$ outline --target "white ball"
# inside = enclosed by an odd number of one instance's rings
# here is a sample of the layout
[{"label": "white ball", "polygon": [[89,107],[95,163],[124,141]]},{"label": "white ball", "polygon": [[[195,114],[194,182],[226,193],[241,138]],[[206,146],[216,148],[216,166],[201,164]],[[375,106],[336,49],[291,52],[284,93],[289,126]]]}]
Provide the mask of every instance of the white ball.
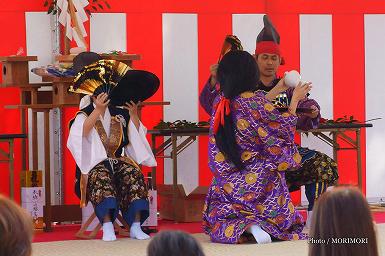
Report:
[{"label": "white ball", "polygon": [[286,72],[286,75],[284,81],[287,86],[292,87],[296,87],[301,80],[301,75],[295,70],[291,70],[293,71]]}]

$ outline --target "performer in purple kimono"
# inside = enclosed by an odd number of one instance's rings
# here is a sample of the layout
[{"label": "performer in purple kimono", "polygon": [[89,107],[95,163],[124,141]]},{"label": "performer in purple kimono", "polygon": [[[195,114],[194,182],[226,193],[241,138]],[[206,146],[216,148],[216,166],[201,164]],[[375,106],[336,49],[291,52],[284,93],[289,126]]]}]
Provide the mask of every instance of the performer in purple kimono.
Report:
[{"label": "performer in purple kimono", "polygon": [[302,233],[303,225],[302,217],[294,208],[285,179],[285,173],[298,168],[301,162],[301,157],[294,142],[294,132],[297,121],[296,110],[299,100],[302,100],[311,88],[308,84],[300,85],[294,90],[292,100],[289,106],[289,111],[282,114],[275,108],[271,102],[280,92],[287,89],[282,80],[276,88],[265,95],[264,91],[256,91],[256,84],[259,78],[258,68],[253,57],[247,52],[238,50],[227,53],[220,62],[218,69],[218,77],[221,93],[214,101],[210,128],[209,147],[209,166],[214,175],[205,203],[203,220],[206,233],[210,235],[212,242],[229,243],[237,243],[241,241],[241,236],[250,233],[258,243],[271,243],[271,237],[283,240],[305,239],[306,235]]},{"label": "performer in purple kimono", "polygon": [[[308,211],[307,226],[309,227],[311,220],[313,206],[316,199],[330,186],[334,185],[338,179],[337,165],[335,161],[326,155],[320,152],[298,146],[298,150],[302,157],[301,168],[293,172],[287,173],[286,180],[290,192],[299,190],[302,185],[305,185],[305,193],[309,202]],[[259,34],[257,38],[255,57],[260,73],[260,79],[257,84],[257,88],[266,92],[270,91],[277,85],[280,80],[276,75],[279,65],[284,63],[279,47],[280,39],[279,35],[266,15],[264,19],[265,26]],[[307,97],[299,102],[299,107],[304,108],[313,109],[312,113],[299,113],[296,128],[302,130],[307,130],[317,128],[319,124],[320,116],[320,107],[317,102],[313,99]],[[201,93],[200,98],[201,105],[209,115],[212,111],[213,100],[219,95],[219,91],[214,89],[217,82],[216,75],[217,64],[210,66],[211,76]],[[293,87],[279,94],[273,101],[274,106],[286,107],[290,104],[293,94]]]}]

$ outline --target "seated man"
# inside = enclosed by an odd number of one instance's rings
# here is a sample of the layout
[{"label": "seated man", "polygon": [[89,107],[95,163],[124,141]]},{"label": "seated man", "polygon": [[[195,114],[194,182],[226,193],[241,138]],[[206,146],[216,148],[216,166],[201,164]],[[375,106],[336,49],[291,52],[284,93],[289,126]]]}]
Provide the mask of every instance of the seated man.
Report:
[{"label": "seated man", "polygon": [[[338,178],[337,165],[334,160],[323,153],[298,146],[298,150],[302,157],[302,167],[296,171],[286,172],[286,179],[290,192],[299,190],[302,185],[305,185],[305,190],[306,196],[309,202],[307,225],[309,227],[311,220],[312,210],[316,199],[326,190],[328,186],[334,185]],[[281,56],[279,47],[280,39],[277,32],[266,15],[264,18],[265,26],[259,34],[257,38],[255,57],[260,73],[260,79],[257,85],[257,89],[267,92],[271,90],[277,85],[280,80],[276,75],[279,65],[284,63]],[[312,99],[306,98],[300,102],[298,107],[315,109],[312,113],[306,114],[300,114],[296,125],[297,129],[306,130],[317,128],[319,124],[320,116],[320,108],[316,101]],[[217,64],[210,66],[211,76],[201,93],[200,98],[201,106],[205,109],[207,113],[211,114],[212,110],[212,104],[219,93],[215,88],[217,82],[216,77]],[[277,104],[288,106],[292,97],[293,89],[288,89],[279,94],[274,102]]]},{"label": "seated man", "polygon": [[[146,138],[146,129],[140,121],[138,115],[138,103],[126,96],[126,105],[113,103],[114,99],[111,95],[111,85],[118,83],[128,83],[122,85],[125,89],[133,91],[126,93],[132,97],[137,96],[145,99],[152,95],[145,95],[145,89],[155,92],[160,80],[146,81],[147,88],[140,89],[133,85],[134,74],[129,70],[124,72],[120,70],[126,70],[126,64],[111,61],[99,61],[90,65],[80,71],[74,81],[73,93],[88,93],[81,101],[80,108],[70,125],[70,130],[67,145],[77,164],[76,177],[76,191],[81,200],[81,206],[85,206],[89,200],[95,208],[95,213],[103,227],[103,241],[116,241],[113,224],[119,210],[130,227],[130,237],[141,240],[151,238],[141,230],[141,223],[145,221],[149,214],[148,190],[145,183],[143,175],[138,165],[156,166],[156,162]],[[149,76],[141,71],[137,71],[134,78],[145,79]]]}]

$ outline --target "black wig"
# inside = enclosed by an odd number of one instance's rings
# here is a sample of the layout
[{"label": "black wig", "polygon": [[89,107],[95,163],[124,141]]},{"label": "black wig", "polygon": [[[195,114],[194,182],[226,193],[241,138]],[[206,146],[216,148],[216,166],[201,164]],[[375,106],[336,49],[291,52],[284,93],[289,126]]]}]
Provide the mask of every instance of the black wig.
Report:
[{"label": "black wig", "polygon": [[[217,75],[221,90],[225,98],[232,100],[233,98],[246,91],[255,91],[257,83],[259,80],[259,73],[257,65],[252,55],[245,51],[229,51],[222,59],[218,66]],[[235,137],[235,126],[233,120],[232,114],[226,116],[225,114],[224,125],[219,124],[219,128],[215,136],[216,143],[220,151],[224,153],[227,158],[239,169],[245,168],[242,162]]]}]

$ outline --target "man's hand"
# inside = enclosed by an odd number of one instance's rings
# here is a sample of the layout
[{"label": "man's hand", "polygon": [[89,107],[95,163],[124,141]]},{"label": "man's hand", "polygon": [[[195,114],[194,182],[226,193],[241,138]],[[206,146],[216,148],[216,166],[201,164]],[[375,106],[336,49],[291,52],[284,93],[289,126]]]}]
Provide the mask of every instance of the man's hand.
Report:
[{"label": "man's hand", "polygon": [[285,73],[284,77],[264,96],[270,101],[273,101],[280,93],[286,91],[289,87],[285,84],[284,80],[286,73]]},{"label": "man's hand", "polygon": [[310,82],[302,83],[300,82],[295,88],[293,92],[292,101],[294,100],[299,101],[305,99],[312,88],[312,83]]},{"label": "man's hand", "polygon": [[137,130],[139,130],[140,123],[138,114],[138,110],[140,102],[139,101],[136,105],[133,101],[130,101],[130,103],[125,103],[124,109],[128,110],[130,117],[130,118],[134,124]]},{"label": "man's hand", "polygon": [[108,96],[108,94],[104,93],[102,93],[93,98],[93,100],[95,105],[95,109],[101,113],[103,113],[108,105],[110,101],[111,100],[107,100]]},{"label": "man's hand", "polygon": [[92,97],[95,108],[92,112],[86,119],[84,122],[83,127],[83,137],[87,137],[89,133],[93,128],[96,122],[102,114],[103,117],[106,109],[110,101],[111,100],[107,100],[108,96],[109,95],[105,93],[101,93],[95,97],[95,96]]},{"label": "man's hand", "polygon": [[217,74],[218,64],[214,64],[210,66],[210,74],[211,76],[210,83],[213,88],[217,83]]},{"label": "man's hand", "polygon": [[133,101],[129,101],[131,102],[129,103],[126,102],[124,107],[127,111],[128,109],[129,114],[131,118],[138,118],[138,106],[140,103],[139,101],[136,105]]}]

